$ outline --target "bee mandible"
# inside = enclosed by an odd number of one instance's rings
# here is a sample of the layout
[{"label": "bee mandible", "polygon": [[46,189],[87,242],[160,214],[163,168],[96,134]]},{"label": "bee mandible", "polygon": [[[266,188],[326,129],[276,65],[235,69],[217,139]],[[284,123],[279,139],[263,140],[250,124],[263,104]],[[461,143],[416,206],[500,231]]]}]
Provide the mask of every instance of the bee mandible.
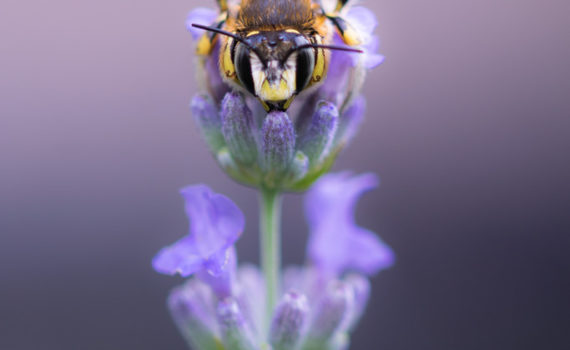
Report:
[{"label": "bee mandible", "polygon": [[[298,94],[322,83],[327,75],[330,57],[330,50],[337,50],[363,53],[357,46],[361,43],[357,31],[340,15],[348,0],[337,0],[336,7],[327,13],[321,3],[308,0],[241,0],[240,4],[232,4],[225,0],[217,0],[220,13],[213,26],[195,24],[191,25],[209,32],[198,41],[197,54],[207,59],[220,39],[219,66],[221,77],[233,88],[246,92],[256,97],[267,111],[277,110],[286,111]],[[346,46],[331,45],[334,30],[339,34]]]}]

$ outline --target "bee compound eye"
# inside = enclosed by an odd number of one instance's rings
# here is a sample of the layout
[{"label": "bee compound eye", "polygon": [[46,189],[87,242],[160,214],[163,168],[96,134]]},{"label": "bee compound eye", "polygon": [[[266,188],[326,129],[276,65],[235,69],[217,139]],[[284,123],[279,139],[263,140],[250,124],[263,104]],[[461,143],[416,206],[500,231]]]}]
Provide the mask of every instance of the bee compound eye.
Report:
[{"label": "bee compound eye", "polygon": [[309,83],[312,76],[315,64],[315,50],[312,48],[300,49],[302,50],[297,51],[296,74],[296,89],[297,93],[301,92]]},{"label": "bee compound eye", "polygon": [[236,56],[234,61],[236,73],[239,80],[243,86],[245,88],[254,95],[256,94],[255,91],[252,70],[250,55],[250,50],[242,44],[237,43],[238,47],[236,49]]}]

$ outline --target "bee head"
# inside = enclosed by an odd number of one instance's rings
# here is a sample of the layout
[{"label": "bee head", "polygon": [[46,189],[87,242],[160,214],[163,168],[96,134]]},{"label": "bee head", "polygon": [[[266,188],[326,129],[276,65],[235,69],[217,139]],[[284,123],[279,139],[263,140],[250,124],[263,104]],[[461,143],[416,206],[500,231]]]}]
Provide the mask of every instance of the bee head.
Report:
[{"label": "bee head", "polygon": [[297,94],[307,87],[311,79],[315,65],[316,49],[310,46],[311,42],[304,36],[298,33],[286,31],[269,31],[267,32],[253,32],[245,37],[244,42],[236,41],[231,51],[236,73],[241,84],[252,94],[256,96],[271,109],[286,109],[288,102]]},{"label": "bee head", "polygon": [[209,27],[193,23],[192,26],[227,36],[228,40],[223,60],[230,60],[240,85],[250,93],[258,98],[267,110],[286,110],[295,96],[302,91],[310,84],[319,52],[325,49],[349,51],[362,53],[361,50],[348,47],[320,44],[317,37],[310,38],[293,29],[270,31],[252,31],[245,33],[233,33],[225,31],[219,28]]}]

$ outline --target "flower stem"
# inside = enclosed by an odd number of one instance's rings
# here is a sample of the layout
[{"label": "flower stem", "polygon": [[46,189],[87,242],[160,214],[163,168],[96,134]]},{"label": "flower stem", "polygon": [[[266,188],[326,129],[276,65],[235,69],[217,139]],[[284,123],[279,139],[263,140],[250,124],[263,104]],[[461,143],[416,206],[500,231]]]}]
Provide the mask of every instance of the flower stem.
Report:
[{"label": "flower stem", "polygon": [[279,287],[280,265],[281,256],[280,247],[280,227],[281,205],[281,196],[277,191],[268,189],[261,189],[261,202],[260,225],[261,244],[260,247],[261,263],[266,283],[266,320],[265,324],[268,325],[271,321],[271,316],[275,307]]}]

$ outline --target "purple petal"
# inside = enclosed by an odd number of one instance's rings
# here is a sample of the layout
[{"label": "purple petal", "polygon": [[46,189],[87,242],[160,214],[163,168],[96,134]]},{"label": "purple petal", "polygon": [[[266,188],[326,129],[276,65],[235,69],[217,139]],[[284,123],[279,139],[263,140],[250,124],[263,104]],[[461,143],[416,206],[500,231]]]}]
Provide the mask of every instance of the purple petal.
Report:
[{"label": "purple petal", "polygon": [[333,142],[335,146],[345,147],[355,136],[364,119],[366,108],[366,100],[362,97],[357,97],[341,116],[338,130],[334,142]]},{"label": "purple petal", "polygon": [[243,214],[240,210],[230,199],[223,195],[215,193],[208,187],[204,185],[188,186],[180,191],[186,202],[186,211],[190,221],[190,234],[193,238],[193,242],[198,253],[203,259],[208,259],[213,255],[224,251],[237,241],[244,229],[245,221]]},{"label": "purple petal", "polygon": [[382,55],[376,53],[378,50],[379,44],[379,40],[377,36],[372,36],[367,44],[362,48],[365,50],[365,54],[363,62],[365,68],[371,69],[377,66],[383,62],[385,57]]},{"label": "purple petal", "polygon": [[371,173],[367,173],[356,176],[352,176],[350,172],[341,172],[339,173],[333,173],[323,176],[313,187],[308,193],[305,202],[305,211],[311,228],[315,228],[324,224],[337,222],[353,224],[354,206],[359,197],[365,192],[376,187],[379,181],[376,175]]},{"label": "purple petal", "polygon": [[177,273],[184,277],[187,277],[202,268],[203,260],[200,256],[196,254],[192,240],[192,238],[187,236],[181,239],[172,245],[164,248],[154,257],[152,263],[153,267],[157,272],[170,275],[173,275]]},{"label": "purple petal", "polygon": [[210,259],[206,260],[203,266],[204,268],[198,272],[198,278],[210,286],[218,298],[225,298],[232,295],[235,283],[237,260],[235,247],[232,247],[210,257]]},{"label": "purple petal", "polygon": [[[374,233],[365,229],[355,228],[353,232],[346,236],[346,250],[351,252],[346,255],[345,266],[342,268],[361,272],[367,275],[372,275],[380,270],[391,266],[394,262],[394,255],[391,249]],[[359,252],[355,255],[353,252]]]},{"label": "purple petal", "polygon": [[344,17],[359,33],[363,42],[367,42],[371,34],[372,34],[378,23],[375,16],[373,12],[366,8],[361,6],[355,6],[350,8],[346,15]]},{"label": "purple petal", "polygon": [[245,222],[244,216],[237,206],[225,196],[215,193],[205,185],[195,185],[184,188],[181,192],[186,201],[186,209],[190,222],[190,234],[172,245],[162,249],[153,260],[152,264],[156,271],[171,275],[178,273],[184,277],[196,273],[211,286],[215,293],[221,297],[230,295],[235,275],[236,260],[233,245],[243,230]]},{"label": "purple petal", "polygon": [[193,23],[205,25],[209,25],[212,24],[218,15],[216,10],[211,9],[202,7],[198,7],[191,11],[188,15],[186,21],[186,28],[191,34],[194,39],[198,39],[200,37],[205,33],[204,30],[198,28],[192,27]]},{"label": "purple petal", "polygon": [[365,56],[364,64],[365,68],[370,69],[374,68],[379,65],[385,60],[385,56],[378,54],[370,54]]},{"label": "purple petal", "polygon": [[354,222],[354,208],[359,197],[365,192],[377,186],[378,178],[372,173],[353,176],[348,172],[327,175],[317,182],[307,195],[305,202],[306,214],[311,232],[308,248],[308,255],[318,268],[334,275],[338,275],[348,270],[353,270],[366,274],[372,274],[391,265],[394,259],[392,251],[372,232],[358,227]]},{"label": "purple petal", "polygon": [[355,66],[362,60],[364,67],[368,69],[374,68],[382,62],[384,58],[382,55],[377,54],[378,46],[378,38],[373,35],[373,32],[378,24],[374,13],[365,7],[356,6],[350,8],[345,18],[354,28],[360,35],[362,43],[361,47],[364,51],[364,55],[349,55],[349,57],[352,61],[352,65]]}]

